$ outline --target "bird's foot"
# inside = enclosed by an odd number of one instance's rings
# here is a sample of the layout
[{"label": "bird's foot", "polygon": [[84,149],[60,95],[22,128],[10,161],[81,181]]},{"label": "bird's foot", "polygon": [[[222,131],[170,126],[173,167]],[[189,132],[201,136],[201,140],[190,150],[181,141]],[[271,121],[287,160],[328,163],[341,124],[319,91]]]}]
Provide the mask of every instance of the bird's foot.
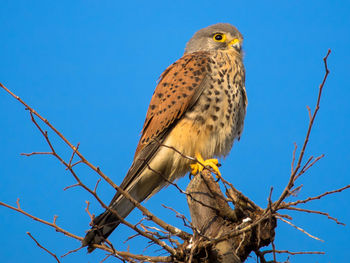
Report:
[{"label": "bird's foot", "polygon": [[190,165],[191,169],[191,174],[194,175],[195,175],[201,172],[205,167],[209,166],[214,172],[217,176],[218,177],[222,176],[219,170],[218,165],[219,164],[217,159],[210,159],[204,160],[201,154],[197,153],[196,156],[197,162],[193,164]]}]

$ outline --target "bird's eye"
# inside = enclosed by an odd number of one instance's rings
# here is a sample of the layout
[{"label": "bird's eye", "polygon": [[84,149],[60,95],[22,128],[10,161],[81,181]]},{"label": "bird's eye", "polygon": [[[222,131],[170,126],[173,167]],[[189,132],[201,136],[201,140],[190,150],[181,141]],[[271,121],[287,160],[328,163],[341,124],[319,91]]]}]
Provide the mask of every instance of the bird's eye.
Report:
[{"label": "bird's eye", "polygon": [[224,42],[226,39],[226,35],[224,34],[218,33],[213,36],[213,40],[217,42]]}]

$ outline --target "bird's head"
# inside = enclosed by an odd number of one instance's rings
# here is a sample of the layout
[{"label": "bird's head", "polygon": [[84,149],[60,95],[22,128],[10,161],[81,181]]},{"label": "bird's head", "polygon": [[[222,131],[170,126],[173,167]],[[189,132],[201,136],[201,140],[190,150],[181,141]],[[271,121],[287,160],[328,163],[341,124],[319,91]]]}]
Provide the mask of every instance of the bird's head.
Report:
[{"label": "bird's head", "polygon": [[186,46],[185,53],[190,53],[198,51],[210,51],[227,50],[231,50],[236,52],[240,54],[243,40],[243,37],[237,28],[227,23],[219,23],[207,27],[197,31],[189,41]]}]

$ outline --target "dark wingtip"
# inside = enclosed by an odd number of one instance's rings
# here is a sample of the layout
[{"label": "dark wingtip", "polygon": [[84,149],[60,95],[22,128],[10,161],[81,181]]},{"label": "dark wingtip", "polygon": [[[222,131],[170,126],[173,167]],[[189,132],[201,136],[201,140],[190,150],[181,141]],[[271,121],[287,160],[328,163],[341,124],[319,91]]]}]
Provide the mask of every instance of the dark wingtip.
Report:
[{"label": "dark wingtip", "polygon": [[103,240],[103,239],[95,229],[92,229],[88,231],[85,237],[82,242],[82,245],[83,247],[88,246],[87,250],[89,254],[90,253],[95,250],[95,247],[92,246],[95,244],[100,244]]},{"label": "dark wingtip", "polygon": [[112,213],[112,216],[109,211],[106,211],[94,219],[93,224],[94,226],[86,233],[85,237],[82,242],[83,247],[88,246],[87,250],[89,254],[90,253],[95,250],[94,244],[101,244],[112,232],[119,224],[120,222],[114,218]]},{"label": "dark wingtip", "polygon": [[94,247],[90,246],[89,245],[87,249],[88,253],[90,253],[92,252],[96,249]]}]

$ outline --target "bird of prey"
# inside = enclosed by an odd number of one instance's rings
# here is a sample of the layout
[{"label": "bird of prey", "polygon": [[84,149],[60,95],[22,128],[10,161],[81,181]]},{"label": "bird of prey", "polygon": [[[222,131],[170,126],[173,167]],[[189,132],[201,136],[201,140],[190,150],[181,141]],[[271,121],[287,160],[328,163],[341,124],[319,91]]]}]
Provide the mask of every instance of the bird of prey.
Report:
[{"label": "bird of prey", "polygon": [[[151,100],[143,127],[140,140],[136,149],[133,162],[120,186],[124,190],[140,203],[149,198],[170,182],[185,175],[189,171],[195,174],[202,170],[203,166],[182,156],[194,156],[200,163],[213,168],[218,174],[217,159],[211,158],[226,156],[232,147],[234,140],[240,138],[242,131],[246,112],[247,100],[245,88],[245,71],[243,63],[243,54],[241,49],[243,38],[240,32],[233,26],[227,23],[219,23],[202,29],[195,33],[186,46],[184,56],[171,65],[162,73]],[[88,231],[83,242],[83,246],[87,246],[90,253],[93,249],[93,244],[99,244],[107,238],[120,223],[116,215],[109,210],[106,211],[94,219],[92,228]],[[124,218],[134,209],[134,205],[118,191],[108,206]]]}]

